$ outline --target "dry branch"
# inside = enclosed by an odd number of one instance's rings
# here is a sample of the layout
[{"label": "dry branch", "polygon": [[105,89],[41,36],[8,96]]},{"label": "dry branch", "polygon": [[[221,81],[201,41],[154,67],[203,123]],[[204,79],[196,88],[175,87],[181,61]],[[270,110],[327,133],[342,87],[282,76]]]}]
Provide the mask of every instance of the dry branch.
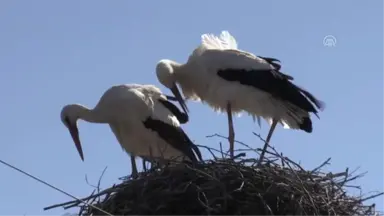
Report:
[{"label": "dry branch", "polygon": [[[314,169],[306,170],[297,163],[277,152],[274,148],[270,147],[261,166],[257,166],[257,159],[239,157],[235,160],[228,159],[226,152],[206,147],[213,156],[213,160],[208,160],[196,166],[185,164],[174,166],[156,167],[140,174],[139,178],[135,180],[128,178],[121,183],[110,188],[82,199],[114,215],[171,215],[175,214],[184,215],[290,215],[375,215],[374,205],[366,206],[362,202],[384,194],[377,193],[368,197],[358,197],[347,195],[346,188],[349,183],[363,175],[352,175],[348,170],[338,173],[321,173],[322,168],[330,163],[330,158]],[[73,201],[55,205],[55,207],[61,206],[65,208],[76,206],[80,207],[79,215],[103,215],[103,213],[79,201]],[[103,197],[99,200],[95,200],[96,197]],[[214,152],[220,152],[216,156]],[[256,151],[252,149],[247,150]]]}]

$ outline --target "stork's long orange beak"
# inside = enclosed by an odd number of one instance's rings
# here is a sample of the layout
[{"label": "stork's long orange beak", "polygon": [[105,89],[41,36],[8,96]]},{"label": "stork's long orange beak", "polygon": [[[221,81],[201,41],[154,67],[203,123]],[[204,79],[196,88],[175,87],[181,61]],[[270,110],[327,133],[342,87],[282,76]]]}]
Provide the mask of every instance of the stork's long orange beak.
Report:
[{"label": "stork's long orange beak", "polygon": [[178,101],[183,110],[186,114],[189,112],[188,108],[185,103],[185,102],[182,97],[180,93],[176,84],[175,83],[171,89],[170,89]]},{"label": "stork's long orange beak", "polygon": [[77,149],[82,161],[84,161],[83,151],[81,146],[81,142],[80,142],[78,129],[76,125],[69,125],[68,128]]}]

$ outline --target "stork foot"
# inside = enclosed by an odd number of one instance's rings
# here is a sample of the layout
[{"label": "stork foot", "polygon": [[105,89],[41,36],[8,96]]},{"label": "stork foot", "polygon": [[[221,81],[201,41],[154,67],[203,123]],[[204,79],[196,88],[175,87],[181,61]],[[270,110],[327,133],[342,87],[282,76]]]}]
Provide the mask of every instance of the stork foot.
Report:
[{"label": "stork foot", "polygon": [[138,172],[135,160],[135,156],[132,155],[131,157],[131,161],[132,169],[131,177],[134,179],[138,178]]},{"label": "stork foot", "polygon": [[138,172],[139,171],[135,168],[132,169],[131,178],[133,179],[137,179],[139,175]]},{"label": "stork foot", "polygon": [[142,160],[142,164],[144,172],[147,172],[147,169],[146,164],[147,160],[143,159]]},{"label": "stork foot", "polygon": [[132,173],[131,176],[132,179],[137,179],[138,177],[138,173]]}]

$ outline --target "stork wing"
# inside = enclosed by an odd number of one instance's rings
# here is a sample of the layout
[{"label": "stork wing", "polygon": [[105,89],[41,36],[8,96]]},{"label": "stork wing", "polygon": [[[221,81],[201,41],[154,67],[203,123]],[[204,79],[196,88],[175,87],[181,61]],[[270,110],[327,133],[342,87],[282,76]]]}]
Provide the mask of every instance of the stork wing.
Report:
[{"label": "stork wing", "polygon": [[234,69],[250,70],[257,71],[269,71],[275,75],[279,76],[280,74],[276,68],[270,63],[265,59],[244,51],[233,49],[222,50],[214,49],[209,49],[204,51],[198,59],[200,63],[207,67],[208,65],[212,69],[225,69],[229,68]]},{"label": "stork wing", "polygon": [[[238,45],[236,39],[227,31],[222,31],[219,37],[212,34],[203,34],[201,37],[201,45],[195,54],[200,55],[208,50],[213,50],[214,55],[221,55],[226,56],[226,60],[242,63],[246,65],[253,65],[249,67],[256,67],[259,69],[274,69],[275,73],[276,74],[293,81],[293,77],[285,74],[280,71],[281,65],[275,62],[280,62],[278,59],[253,55],[253,54],[238,49]],[[233,56],[227,56],[231,54],[236,54]],[[248,62],[246,63],[247,60],[249,60],[253,63]],[[214,52],[218,50],[220,52]],[[224,54],[218,54],[222,52]],[[205,55],[210,55],[209,53]]]},{"label": "stork wing", "polygon": [[174,115],[178,120],[181,124],[184,124],[188,122],[189,118],[187,114],[180,111],[176,105],[175,105],[171,102],[162,98],[159,98],[158,101]]},{"label": "stork wing", "polygon": [[208,65],[210,69],[215,68],[212,72],[228,82],[239,82],[244,85],[251,86],[259,90],[270,93],[273,96],[289,102],[307,111],[317,113],[316,109],[311,103],[312,101],[319,109],[323,106],[321,101],[317,100],[313,95],[292,83],[288,75],[283,74],[275,69],[268,61],[272,61],[272,59],[266,60],[249,53],[237,50],[206,50],[202,55],[200,61],[203,61],[205,66]]},{"label": "stork wing", "polygon": [[126,151],[122,144],[123,144],[123,141],[121,137],[121,133],[118,127],[117,128],[115,124],[109,124],[110,128],[114,134],[120,145],[120,146],[124,152],[125,152],[129,154],[130,154],[130,153]]},{"label": "stork wing", "polygon": [[[153,119],[149,117],[143,122],[145,127],[157,132],[161,139],[165,141],[174,148],[178,150],[188,157],[193,162],[202,161],[201,153],[197,146],[193,143],[181,128],[162,122],[164,121]],[[197,154],[198,159],[196,157]]]},{"label": "stork wing", "polygon": [[[277,73],[283,77],[284,78],[290,80],[292,80],[295,79],[291,76],[283,73],[279,70],[281,69],[280,60],[274,58],[268,57],[256,56],[265,60],[275,68],[276,73]],[[275,63],[278,62],[280,63]]]}]

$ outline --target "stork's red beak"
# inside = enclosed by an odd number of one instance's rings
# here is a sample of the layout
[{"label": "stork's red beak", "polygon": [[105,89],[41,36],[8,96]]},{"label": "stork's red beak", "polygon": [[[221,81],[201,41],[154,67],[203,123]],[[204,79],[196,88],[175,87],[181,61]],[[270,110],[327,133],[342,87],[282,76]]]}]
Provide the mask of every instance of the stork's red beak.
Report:
[{"label": "stork's red beak", "polygon": [[83,151],[82,150],[81,143],[79,138],[79,134],[77,126],[75,125],[70,124],[69,126],[68,124],[69,131],[71,135],[76,147],[78,151],[82,161],[84,161]]},{"label": "stork's red beak", "polygon": [[175,96],[180,105],[185,113],[187,114],[189,112],[188,108],[185,103],[185,102],[182,97],[180,93],[176,84],[175,83],[171,89],[170,89]]}]

